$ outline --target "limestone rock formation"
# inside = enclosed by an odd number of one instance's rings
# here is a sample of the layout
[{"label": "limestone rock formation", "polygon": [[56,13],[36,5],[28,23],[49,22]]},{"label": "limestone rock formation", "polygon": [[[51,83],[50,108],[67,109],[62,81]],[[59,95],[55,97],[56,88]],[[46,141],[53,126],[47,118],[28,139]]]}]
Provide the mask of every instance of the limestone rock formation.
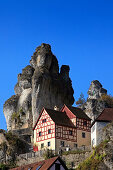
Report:
[{"label": "limestone rock formation", "polygon": [[90,87],[88,91],[88,99],[96,99],[100,98],[103,94],[107,94],[107,90],[102,87],[102,85],[98,80],[94,80],[93,82],[92,80]]},{"label": "limestone rock formation", "polygon": [[92,121],[101,113],[106,106],[106,103],[99,100],[100,99],[102,95],[106,95],[107,94],[107,90],[103,88],[101,83],[97,80],[93,80],[95,81],[92,81],[90,87],[88,91],[88,96],[87,101],[84,106],[85,111],[88,116],[92,119]]},{"label": "limestone rock formation", "polygon": [[[72,105],[74,103],[73,90],[71,81],[69,77],[69,66],[65,65],[62,66],[59,73],[59,67],[57,59],[53,54],[51,50],[51,46],[48,44],[44,44],[44,43],[40,45],[42,46],[37,47],[36,50],[31,58],[30,63],[31,65],[28,66],[23,69],[21,74],[18,75],[18,81],[14,88],[15,92],[15,95],[13,96],[5,102],[4,107],[3,109],[7,124],[7,129],[9,130],[13,129],[22,128],[32,127],[35,123],[37,119],[42,108],[45,107],[53,109],[55,105],[56,106],[60,108],[61,108],[64,103],[68,105]],[[14,125],[18,123],[18,126]]]}]

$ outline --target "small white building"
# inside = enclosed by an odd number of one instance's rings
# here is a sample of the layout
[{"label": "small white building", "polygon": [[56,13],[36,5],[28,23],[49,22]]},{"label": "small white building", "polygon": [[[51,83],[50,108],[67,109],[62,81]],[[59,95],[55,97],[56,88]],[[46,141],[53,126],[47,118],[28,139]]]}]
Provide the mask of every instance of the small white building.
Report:
[{"label": "small white building", "polygon": [[102,140],[102,137],[103,131],[102,131],[105,126],[112,121],[113,121],[113,108],[105,108],[102,112],[95,120],[92,124],[91,127],[91,146],[94,147],[100,144]]}]

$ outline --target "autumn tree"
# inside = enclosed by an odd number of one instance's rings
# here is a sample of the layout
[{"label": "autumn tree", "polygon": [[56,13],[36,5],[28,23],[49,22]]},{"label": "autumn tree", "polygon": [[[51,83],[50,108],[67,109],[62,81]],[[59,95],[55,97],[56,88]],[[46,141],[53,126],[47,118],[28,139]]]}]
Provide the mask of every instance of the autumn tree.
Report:
[{"label": "autumn tree", "polygon": [[103,94],[99,100],[105,102],[107,106],[108,107],[113,108],[113,96],[104,94],[104,96]]},{"label": "autumn tree", "polygon": [[86,101],[82,92],[81,91],[80,97],[79,97],[77,102],[76,100],[76,105],[80,106],[86,102]]}]

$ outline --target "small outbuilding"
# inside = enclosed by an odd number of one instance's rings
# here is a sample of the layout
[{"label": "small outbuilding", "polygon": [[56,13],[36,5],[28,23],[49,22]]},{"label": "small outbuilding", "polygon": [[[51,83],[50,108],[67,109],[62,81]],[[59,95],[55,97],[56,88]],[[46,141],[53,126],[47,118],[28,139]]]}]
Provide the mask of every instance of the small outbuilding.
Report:
[{"label": "small outbuilding", "polygon": [[109,123],[113,121],[113,108],[105,108],[102,112],[95,120],[92,124],[91,127],[91,143],[92,147],[94,147],[100,144],[102,140],[103,131],[102,131],[105,126]]}]

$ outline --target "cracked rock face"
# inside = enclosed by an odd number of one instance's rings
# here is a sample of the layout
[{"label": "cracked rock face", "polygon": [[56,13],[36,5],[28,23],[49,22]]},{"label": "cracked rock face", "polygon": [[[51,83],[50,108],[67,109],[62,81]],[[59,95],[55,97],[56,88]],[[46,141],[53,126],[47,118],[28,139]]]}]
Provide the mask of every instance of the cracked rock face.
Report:
[{"label": "cracked rock face", "polygon": [[[36,50],[31,58],[30,63],[31,65],[28,66],[23,69],[21,74],[18,75],[18,81],[14,88],[15,92],[16,95],[15,95],[6,101],[4,105],[4,114],[6,118],[7,126],[8,130],[12,130],[12,125],[13,123],[11,119],[12,115],[14,112],[18,112],[22,118],[22,124],[20,128],[24,127],[25,123],[27,123],[30,122],[30,126],[35,124],[36,121],[43,107],[51,108],[52,109],[56,106],[60,108],[61,108],[64,103],[68,105],[72,105],[74,103],[73,90],[71,81],[69,77],[69,66],[65,65],[62,66],[59,73],[59,67],[57,58],[53,54],[51,50],[51,46],[48,44],[44,44],[44,43],[40,45],[42,46],[37,47]],[[24,119],[19,111],[19,110],[24,113]]]},{"label": "cracked rock face", "polygon": [[90,87],[88,91],[88,99],[96,99],[100,98],[103,94],[107,94],[107,90],[103,88],[102,87],[101,83],[97,80],[93,80],[95,81],[92,81]]},{"label": "cracked rock face", "polygon": [[107,94],[107,90],[103,88],[101,83],[97,80],[93,80],[95,81],[92,81],[88,91],[88,95],[87,102],[85,104],[85,111],[88,116],[92,119],[92,121],[96,119],[106,106],[106,103],[99,100],[104,93],[106,95]]}]

